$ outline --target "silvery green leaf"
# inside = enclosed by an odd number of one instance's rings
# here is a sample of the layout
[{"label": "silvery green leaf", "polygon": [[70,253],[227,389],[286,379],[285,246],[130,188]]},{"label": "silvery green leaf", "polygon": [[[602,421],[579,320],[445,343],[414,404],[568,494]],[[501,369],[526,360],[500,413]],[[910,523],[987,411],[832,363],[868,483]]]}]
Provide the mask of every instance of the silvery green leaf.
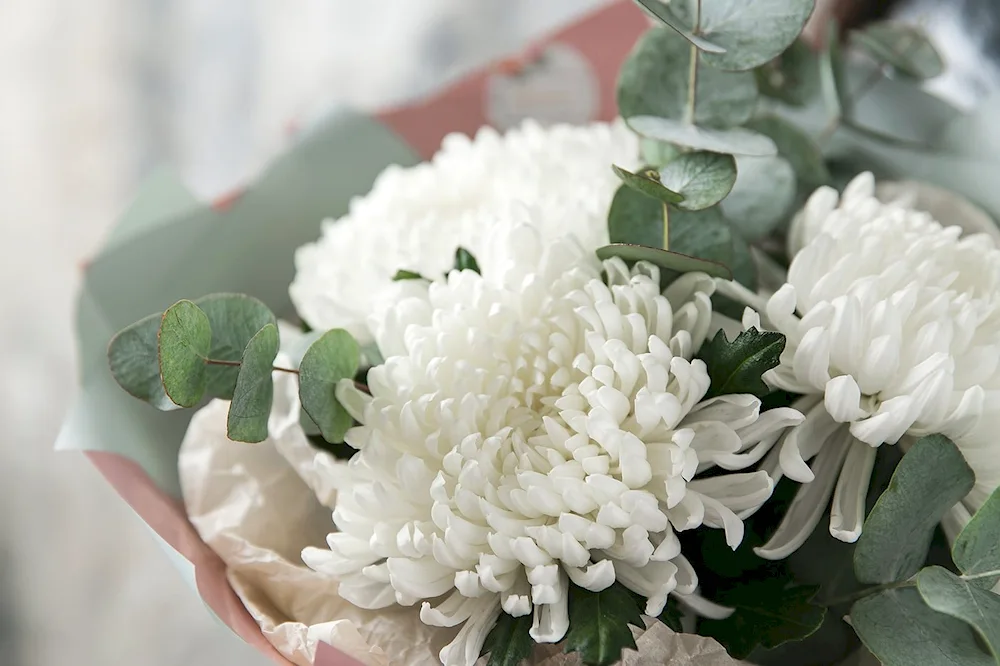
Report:
[{"label": "silvery green leaf", "polygon": [[829,183],[832,177],[824,159],[820,148],[812,137],[794,124],[774,114],[765,114],[750,121],[747,127],[771,138],[776,145],[780,156],[788,160],[800,182],[812,189]]},{"label": "silvery green leaf", "polygon": [[819,63],[819,78],[824,101],[830,115],[837,118],[851,115],[853,109],[847,75],[840,47],[840,32],[836,21],[831,20],[828,24],[825,44],[820,54]]},{"label": "silvery green leaf", "polygon": [[734,260],[733,233],[732,228],[718,208],[714,208],[698,211],[671,210],[669,229],[669,248],[675,252],[724,265],[731,271]]},{"label": "silvery green leaf", "polygon": [[802,106],[813,100],[820,92],[818,54],[804,40],[798,39],[783,53],[773,60],[756,69],[755,73],[760,94],[794,106]]},{"label": "silvery green leaf", "polygon": [[924,568],[917,576],[917,587],[926,604],[933,610],[966,622],[976,630],[982,640],[989,648],[996,663],[1000,663],[1000,596],[961,578],[949,571],[939,566]]},{"label": "silvery green leaf", "polygon": [[666,188],[683,196],[683,200],[675,204],[678,208],[691,211],[704,209],[714,205],[726,197],[732,189],[737,179],[737,167],[735,159],[730,155],[707,152],[690,152],[682,155],[668,163],[660,170],[659,177],[660,181]]},{"label": "silvery green leaf", "polygon": [[678,193],[670,190],[660,182],[659,175],[655,170],[643,171],[639,173],[633,173],[613,164],[612,168],[615,173],[623,182],[626,186],[644,195],[655,199],[665,204],[676,204],[683,201],[684,197]]},{"label": "silvery green leaf", "polygon": [[[674,31],[666,28],[655,28],[645,33],[636,45],[619,73],[617,93],[618,108],[622,117],[650,115],[681,120],[687,116],[690,73],[691,45]],[[693,122],[704,127],[723,128],[741,125],[751,117],[756,107],[757,89],[754,74],[747,72],[726,72],[700,63],[697,72],[696,101]]]},{"label": "silvery green leaf", "polygon": [[649,139],[642,138],[640,141],[640,150],[643,162],[654,167],[661,167],[680,155],[684,151],[670,143]]},{"label": "silvery green leaf", "polygon": [[904,456],[894,472],[890,485],[877,501],[865,521],[855,552],[855,569],[859,582],[881,584],[905,580],[919,571],[925,560],[934,530],[946,512],[963,498],[972,489],[975,477],[956,445],[944,435],[931,435],[919,439]]},{"label": "silvery green leaf", "polygon": [[162,317],[162,312],[147,317],[129,326],[116,334],[109,344],[107,355],[111,372],[116,382],[131,395],[150,404],[163,411],[169,411],[179,408],[166,396],[160,376],[158,352],[158,333]]},{"label": "silvery green leaf", "polygon": [[683,24],[672,12],[670,6],[659,0],[636,0],[646,11],[665,25],[675,31],[694,46],[703,51],[711,53],[725,53],[726,49],[703,38],[694,34],[688,29]]},{"label": "silvery green leaf", "polygon": [[207,315],[196,305],[189,300],[181,300],[166,310],[162,316],[158,338],[160,374],[166,394],[176,405],[187,408],[195,406],[203,397],[207,384],[206,362],[211,346],[212,332]]},{"label": "silvery green leaf", "polygon": [[945,67],[943,60],[923,30],[916,26],[899,23],[884,21],[869,24],[862,29],[851,33],[852,42],[863,49],[878,61],[891,66],[902,73],[920,80],[933,78],[943,74]]},{"label": "silvery green leaf", "polygon": [[979,647],[972,629],[963,622],[929,608],[915,588],[904,588],[884,591],[864,598],[854,604],[850,612],[851,624],[867,648],[886,666],[995,666],[996,661]]},{"label": "silvery green leaf", "polygon": [[732,279],[732,273],[727,267],[717,263],[658,248],[624,244],[613,244],[596,249],[596,253],[599,259],[603,260],[618,257],[629,263],[645,261],[664,269],[680,273],[695,272],[703,272],[713,277],[719,277],[725,279]]},{"label": "silvery green leaf", "polygon": [[815,0],[672,0],[671,5],[677,18],[684,21],[684,27],[693,28],[698,13],[696,6],[701,5],[697,34],[727,50],[723,53],[705,53],[702,57],[708,65],[725,70],[749,70],[766,63],[785,51],[801,33],[814,8]]},{"label": "silvery green leaf", "polygon": [[278,352],[279,344],[278,330],[275,324],[269,322],[249,340],[242,356],[237,379],[228,413],[227,424],[227,437],[234,441],[253,443],[264,441],[268,435],[268,422],[273,401],[273,363]]},{"label": "silvery green leaf", "polygon": [[[242,294],[220,293],[199,298],[193,302],[207,315],[212,331],[212,342],[209,358],[233,362],[241,360],[247,344],[254,335],[268,324],[278,325],[275,316],[263,302],[250,296]],[[237,381],[237,377],[240,371],[238,367],[221,365],[211,365],[206,368],[207,378],[206,393],[210,396],[231,400]]]},{"label": "silvery green leaf", "polygon": [[[1000,571],[1000,489],[997,489],[976,513],[959,534],[953,545],[952,552],[953,560],[964,575],[976,576],[993,571]],[[975,578],[974,584],[986,588],[993,588],[1000,579],[1000,575]]]},{"label": "silvery green leaf", "polygon": [[662,247],[664,236],[663,206],[661,202],[623,185],[615,193],[609,210],[608,219],[609,239],[611,243],[655,247]]},{"label": "silvery green leaf", "polygon": [[343,379],[352,379],[360,366],[360,348],[354,338],[344,330],[334,329],[324,334],[311,345],[302,358],[299,368],[299,392],[302,408],[319,427],[325,440],[331,443],[341,443],[346,432],[354,421],[337,400],[335,393],[338,382]]},{"label": "silvery green leaf", "polygon": [[636,132],[646,138],[669,142],[686,148],[726,154],[763,157],[777,155],[777,147],[771,139],[759,133],[739,127],[726,130],[713,129],[691,125],[667,118],[651,116],[637,116],[627,118],[627,124]]},{"label": "silvery green leaf", "polygon": [[797,190],[795,174],[789,162],[783,158],[776,157],[740,157],[737,162],[739,175],[731,193],[721,204],[724,214],[748,240],[753,241],[768,235],[779,225],[791,216],[796,199]]}]

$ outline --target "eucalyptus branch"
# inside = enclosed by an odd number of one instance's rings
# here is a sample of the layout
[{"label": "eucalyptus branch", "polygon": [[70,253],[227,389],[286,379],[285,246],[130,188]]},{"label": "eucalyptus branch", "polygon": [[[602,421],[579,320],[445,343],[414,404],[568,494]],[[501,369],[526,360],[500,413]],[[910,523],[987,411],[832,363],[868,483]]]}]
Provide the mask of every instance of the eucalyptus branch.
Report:
[{"label": "eucalyptus branch", "polygon": [[996,570],[988,571],[976,574],[961,575],[960,578],[966,581],[972,581],[996,576],[1000,576],[1000,569]]},{"label": "eucalyptus branch", "polygon": [[[690,48],[690,65],[688,85],[688,94],[687,105],[685,115],[685,121],[689,124],[694,124],[697,98],[698,68],[700,56],[698,48],[692,44]],[[701,0],[697,0],[692,31],[692,35],[698,35],[700,31],[701,7]]]},{"label": "eucalyptus branch", "polygon": [[[205,358],[205,363],[209,365],[216,365],[232,367],[239,367],[243,364],[239,361],[232,361],[220,359]],[[275,371],[282,372],[299,375],[299,370],[278,366],[274,366],[271,368]]]},{"label": "eucalyptus branch", "polygon": [[669,208],[667,204],[663,202],[662,206],[663,214],[663,250],[669,250]]}]

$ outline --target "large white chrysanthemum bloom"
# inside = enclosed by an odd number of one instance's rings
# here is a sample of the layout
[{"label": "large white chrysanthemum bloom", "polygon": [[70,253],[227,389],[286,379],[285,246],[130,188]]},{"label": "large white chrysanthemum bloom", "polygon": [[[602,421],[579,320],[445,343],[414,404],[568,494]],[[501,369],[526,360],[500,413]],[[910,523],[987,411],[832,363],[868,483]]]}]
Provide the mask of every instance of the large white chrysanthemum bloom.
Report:
[{"label": "large white chrysanthemum bloom", "polygon": [[482,245],[481,272],[453,271],[444,280],[397,283],[398,299],[373,315],[370,328],[386,360],[367,374],[370,396],[344,381],[337,396],[361,425],[350,430],[346,440],[359,450],[336,482],[338,492],[328,550],[308,548],[302,558],[313,569],[340,579],[339,595],[364,608],[421,604],[421,620],[434,626],[464,626],[440,655],[444,664],[472,666],[498,614],[533,615],[532,636],[538,642],[561,641],[568,627],[567,599],[569,582],[597,592],[617,581],[648,599],[646,614],[659,615],[671,593],[702,614],[725,616],[727,611],[698,596],[695,569],[682,554],[677,532],[703,526],[724,529],[729,544],[736,548],[744,536],[741,515],[756,510],[771,494],[773,482],[765,471],[695,477],[708,466],[738,471],[757,460],[750,448],[773,446],[784,428],[803,419],[791,408],[762,412],[754,396],[728,395],[702,402],[710,382],[704,362],[692,358],[709,333],[713,280],[702,274],[685,274],[661,293],[657,268],[640,263],[632,272],[618,259],[602,264],[573,238],[550,241],[525,210],[519,222],[495,226]]},{"label": "large white chrysanthemum bloom", "polygon": [[505,217],[505,209],[514,201],[535,211],[539,231],[547,242],[571,233],[586,249],[595,249],[608,243],[607,214],[614,192],[620,183],[611,169],[611,164],[637,169],[639,157],[638,139],[623,123],[543,127],[530,121],[503,135],[488,127],[479,131],[473,140],[459,133],[446,137],[440,151],[428,162],[409,168],[390,167],[379,176],[369,194],[353,201],[346,217],[325,222],[321,240],[301,248],[296,255],[296,276],[289,292],[299,314],[314,329],[346,328],[363,344],[372,340],[366,325],[374,297],[401,268],[415,271],[433,279],[452,269],[456,249],[461,245],[477,256],[485,250],[486,229]]},{"label": "large white chrysanthemum bloom", "polygon": [[797,405],[806,415],[806,422],[789,432],[764,465],[768,470],[804,483],[777,534],[757,552],[775,560],[788,555],[801,545],[816,526],[832,494],[830,533],[845,541],[855,541],[861,533],[867,492],[877,447],[932,433],[943,433],[957,442],[978,478],[966,502],[975,509],[1000,483],[1000,450],[995,439],[1000,390],[1000,251],[986,233],[963,236],[960,227],[944,227],[929,216],[899,203],[881,203],[875,196],[874,177],[863,173],[847,187],[842,198],[832,188],[819,189],[809,201],[792,234],[805,244],[791,262],[786,284],[767,301],[765,312],[767,325],[788,337],[780,366],[764,376],[772,386],[806,395]]}]

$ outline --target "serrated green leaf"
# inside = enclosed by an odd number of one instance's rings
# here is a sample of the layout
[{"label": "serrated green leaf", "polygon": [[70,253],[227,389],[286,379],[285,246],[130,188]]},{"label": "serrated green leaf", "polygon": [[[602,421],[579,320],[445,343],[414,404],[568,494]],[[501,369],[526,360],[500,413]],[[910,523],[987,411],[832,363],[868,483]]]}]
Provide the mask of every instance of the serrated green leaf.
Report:
[{"label": "serrated green leaf", "polygon": [[675,204],[678,208],[692,211],[701,210],[714,205],[725,198],[733,188],[737,178],[737,166],[734,156],[708,152],[692,152],[681,155],[664,166],[659,173],[659,181],[670,191],[678,193],[682,199]]},{"label": "serrated green leaf", "polygon": [[[953,561],[963,573],[970,576],[977,576],[987,572],[1000,570],[1000,489],[997,489],[988,499],[967,524],[955,540],[952,550]],[[1000,576],[990,576],[975,579],[974,584],[988,589],[994,587],[1000,580]]]},{"label": "serrated green leaf", "polygon": [[885,21],[867,24],[863,29],[851,33],[852,42],[861,48],[878,61],[891,66],[903,74],[922,80],[936,77],[944,73],[945,67],[944,62],[926,34],[917,26],[893,22]]},{"label": "serrated green leaf", "polygon": [[662,23],[675,31],[694,46],[703,51],[713,53],[724,53],[726,49],[703,38],[694,34],[688,29],[683,24],[671,11],[670,7],[659,0],[636,0],[636,2]]},{"label": "serrated green leaf", "polygon": [[759,133],[740,127],[724,130],[701,127],[662,117],[641,115],[627,117],[627,124],[637,133],[646,138],[670,143],[694,150],[699,150],[725,154],[766,157],[777,154],[777,147],[771,139]]},{"label": "serrated green leaf", "polygon": [[599,259],[604,260],[615,257],[619,257],[627,263],[633,263],[639,261],[645,261],[653,264],[661,268],[680,273],[697,272],[703,272],[712,277],[720,277],[726,279],[732,279],[732,273],[726,266],[709,261],[653,247],[625,244],[612,244],[598,249],[596,253]]},{"label": "serrated green leaf", "polygon": [[474,256],[467,250],[465,248],[459,247],[456,251],[454,266],[454,270],[460,271],[465,270],[470,270],[481,274],[481,270]]},{"label": "serrated green leaf", "polygon": [[[240,361],[249,340],[268,324],[277,325],[276,317],[264,303],[257,299],[243,294],[220,293],[203,297],[193,302],[207,315],[212,331],[212,343],[208,358],[232,362]],[[206,393],[214,398],[232,399],[239,372],[239,367],[213,364],[206,368],[207,378]]]},{"label": "serrated green leaf", "polygon": [[763,397],[771,391],[761,378],[763,374],[779,364],[779,358],[785,347],[786,338],[780,333],[762,331],[752,328],[744,331],[731,342],[727,338],[725,332],[721,330],[701,348],[698,357],[706,363],[711,384],[705,399],[728,394],[752,394],[758,397]]},{"label": "serrated green leaf", "polygon": [[973,486],[974,475],[957,447],[944,435],[931,435],[921,439],[904,455],[895,472],[888,488],[877,501],[865,521],[855,552],[855,570],[859,581],[867,583],[890,583],[905,580],[919,571],[925,560],[935,528],[947,511],[964,497]]},{"label": "serrated green leaf", "polygon": [[169,411],[179,408],[166,396],[160,376],[158,348],[158,333],[162,317],[162,312],[147,317],[118,332],[110,342],[107,352],[110,370],[115,380],[125,391],[163,411]]},{"label": "serrated green leaf", "polygon": [[925,602],[931,609],[963,621],[972,626],[989,648],[996,663],[1000,664],[1000,596],[967,581],[939,566],[924,568],[917,576],[917,588]]},{"label": "serrated green leaf", "polygon": [[489,656],[486,666],[521,666],[523,661],[530,658],[534,645],[529,633],[533,620],[531,614],[515,618],[505,612],[501,612],[494,627],[487,636],[481,654]]},{"label": "serrated green leaf", "polygon": [[162,316],[158,337],[160,375],[166,395],[179,407],[193,407],[201,400],[206,390],[207,376],[205,360],[211,348],[212,332],[208,318],[202,310],[191,301],[181,300],[166,310]]},{"label": "serrated green leaf", "polygon": [[571,584],[569,592],[569,604],[568,609],[570,622],[564,645],[566,653],[577,652],[586,666],[610,666],[621,660],[623,649],[636,649],[636,644],[628,625],[644,627],[638,605],[632,595],[618,582],[602,591],[592,592]]},{"label": "serrated green leaf", "polygon": [[778,57],[755,70],[759,90],[761,94],[781,101],[792,106],[804,106],[813,100],[820,92],[818,57],[815,51],[803,39],[797,39],[791,47]]},{"label": "serrated green leaf", "polygon": [[655,199],[666,204],[676,204],[683,201],[684,197],[664,186],[659,180],[659,174],[654,170],[648,170],[638,173],[633,173],[612,164],[613,171],[626,186],[644,195]]},{"label": "serrated green leaf", "polygon": [[427,279],[419,273],[403,269],[399,269],[393,277],[392,281],[421,280]]},{"label": "serrated green leaf", "polygon": [[766,114],[749,121],[747,127],[769,137],[777,146],[778,154],[790,163],[799,181],[810,189],[829,184],[832,178],[819,146],[811,136],[792,123],[778,116],[771,114]]},{"label": "serrated green leaf", "polygon": [[663,242],[663,204],[622,184],[616,192],[609,209],[608,222],[609,238],[612,244],[628,244],[652,247],[661,247]]},{"label": "serrated green leaf", "polygon": [[836,20],[830,20],[827,24],[827,32],[823,48],[820,53],[819,62],[819,79],[824,101],[829,114],[836,118],[850,116],[853,110],[848,82],[848,78],[840,47],[840,30]]},{"label": "serrated green leaf", "polygon": [[[645,33],[636,45],[619,73],[617,96],[619,113],[623,117],[650,115],[678,120],[687,119],[690,71],[691,45],[674,31],[667,28],[655,28]],[[749,72],[726,72],[701,64],[697,70],[696,101],[693,120],[695,124],[708,128],[725,128],[741,125],[751,117],[756,107],[757,93],[755,77]]]},{"label": "serrated green leaf", "polygon": [[[709,66],[726,70],[749,70],[766,63],[785,51],[801,33],[814,7],[814,0],[690,0],[686,2],[671,2],[676,17],[683,21],[683,28],[693,27],[696,15],[699,19],[698,35],[727,50],[723,53],[705,53],[702,57]],[[700,13],[694,8],[700,4]]]},{"label": "serrated green leaf", "polygon": [[721,594],[715,602],[736,609],[726,620],[706,620],[699,623],[699,633],[713,638],[725,646],[730,655],[737,659],[745,659],[758,645],[770,649],[791,641],[800,640],[811,635],[822,625],[826,612],[824,608],[810,603],[819,588],[815,586],[794,586],[782,578],[749,581]]},{"label": "serrated green leaf", "polygon": [[797,183],[794,171],[789,162],[781,157],[740,157],[737,161],[739,176],[731,193],[721,204],[722,210],[744,237],[752,242],[767,236],[792,216],[796,201]]},{"label": "serrated green leaf", "polygon": [[358,371],[360,360],[360,348],[352,336],[342,329],[335,329],[326,333],[313,343],[305,353],[299,367],[299,393],[302,407],[318,426],[325,440],[331,443],[343,443],[344,435],[354,422],[337,400],[335,394],[337,383],[343,379],[352,379]]},{"label": "serrated green leaf", "polygon": [[854,604],[850,614],[851,624],[865,645],[884,666],[993,666],[996,662],[978,646],[973,631],[965,623],[929,608],[915,588],[904,588],[884,591],[864,598]]},{"label": "serrated green leaf", "polygon": [[269,323],[250,339],[242,356],[237,380],[227,417],[227,437],[234,441],[253,443],[264,441],[268,435],[268,422],[273,401],[273,363],[279,350],[279,334],[275,324]]}]

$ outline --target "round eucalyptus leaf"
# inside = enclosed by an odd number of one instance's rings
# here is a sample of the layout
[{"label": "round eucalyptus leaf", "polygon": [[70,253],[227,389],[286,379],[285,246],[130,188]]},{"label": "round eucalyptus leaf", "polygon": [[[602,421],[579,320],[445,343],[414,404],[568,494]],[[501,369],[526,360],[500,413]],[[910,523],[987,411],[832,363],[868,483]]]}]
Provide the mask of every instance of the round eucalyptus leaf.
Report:
[{"label": "round eucalyptus leaf", "polygon": [[673,14],[671,7],[660,0],[636,0],[647,12],[666,26],[672,29],[697,48],[708,53],[726,53],[725,48],[692,33],[677,16]]},{"label": "round eucalyptus leaf", "polygon": [[268,434],[268,421],[272,406],[273,394],[272,365],[279,350],[279,334],[275,323],[268,323],[249,340],[243,353],[236,383],[227,418],[227,437],[234,441],[253,443],[264,441]]},{"label": "round eucalyptus leaf", "polygon": [[779,155],[788,160],[802,184],[812,189],[829,183],[832,178],[819,146],[811,136],[792,123],[776,115],[767,114],[754,119],[746,127],[770,137],[777,147]]},{"label": "round eucalyptus leaf", "polygon": [[797,190],[795,173],[790,163],[782,157],[740,157],[737,162],[739,174],[733,190],[721,205],[726,216],[745,238],[752,241],[766,236],[791,215],[796,198]]},{"label": "round eucalyptus leaf", "polygon": [[624,185],[615,192],[609,211],[608,220],[609,241],[614,244],[623,244],[662,247],[664,236],[663,204]]},{"label": "round eucalyptus leaf", "polygon": [[815,51],[801,39],[797,39],[784,53],[755,70],[759,90],[761,94],[793,106],[804,106],[813,100],[820,92],[818,69],[818,57]]},{"label": "round eucalyptus leaf", "polygon": [[763,157],[777,155],[777,147],[771,139],[754,131],[739,127],[727,130],[714,129],[691,125],[666,118],[651,116],[628,117],[627,123],[633,130],[645,138],[667,142],[692,149],[732,155]]},{"label": "round eucalyptus leaf", "polygon": [[945,69],[944,61],[927,36],[919,27],[893,22],[879,22],[868,25],[862,30],[851,33],[852,42],[861,48],[878,61],[894,68],[904,74],[920,80],[933,78],[942,74]]},{"label": "round eucalyptus leaf", "polygon": [[645,261],[664,269],[680,273],[695,272],[703,272],[712,277],[732,279],[732,273],[727,267],[721,264],[675,252],[665,250],[658,248],[624,244],[613,244],[596,249],[596,253],[599,259],[603,260],[618,257],[629,263]]},{"label": "round eucalyptus leaf", "polygon": [[207,383],[206,362],[211,348],[212,332],[208,317],[196,304],[182,299],[166,310],[162,317],[158,336],[160,376],[167,396],[178,406],[188,408],[195,406],[203,398]]},{"label": "round eucalyptus leaf", "polygon": [[649,197],[656,199],[665,204],[676,204],[685,200],[682,195],[667,188],[660,182],[659,175],[654,169],[647,172],[633,173],[614,165],[611,167],[615,173],[623,182],[626,186]]},{"label": "round eucalyptus leaf", "polygon": [[664,166],[660,171],[660,180],[667,189],[681,194],[685,198],[676,204],[678,208],[692,211],[701,210],[714,205],[726,197],[733,188],[737,178],[737,166],[733,156],[709,152],[690,152],[682,155]]},{"label": "round eucalyptus leaf", "polygon": [[757,288],[757,270],[746,240],[723,214],[719,205],[699,211],[689,211],[677,210],[671,211],[669,232],[671,249],[684,254],[723,264],[731,271],[733,279],[751,289]]},{"label": "round eucalyptus leaf", "polygon": [[[666,28],[655,28],[645,33],[634,48],[619,74],[617,93],[618,108],[622,117],[652,115],[680,120],[685,118],[688,111],[690,73],[691,45],[673,30]],[[756,107],[757,89],[754,74],[747,72],[727,72],[699,63],[695,91],[696,100],[694,122],[704,127],[723,128],[741,125],[751,117]]]},{"label": "round eucalyptus leaf", "polygon": [[[686,27],[710,42],[726,49],[725,53],[705,53],[703,57],[707,65],[726,70],[749,70],[766,63],[785,51],[801,33],[814,8],[815,0],[672,0],[673,15]],[[694,23],[698,17],[698,29],[694,31]]]},{"label": "round eucalyptus leaf", "polygon": [[680,155],[683,151],[671,143],[643,138],[640,141],[640,150],[642,157],[643,163],[656,167],[661,167],[668,163]]}]

